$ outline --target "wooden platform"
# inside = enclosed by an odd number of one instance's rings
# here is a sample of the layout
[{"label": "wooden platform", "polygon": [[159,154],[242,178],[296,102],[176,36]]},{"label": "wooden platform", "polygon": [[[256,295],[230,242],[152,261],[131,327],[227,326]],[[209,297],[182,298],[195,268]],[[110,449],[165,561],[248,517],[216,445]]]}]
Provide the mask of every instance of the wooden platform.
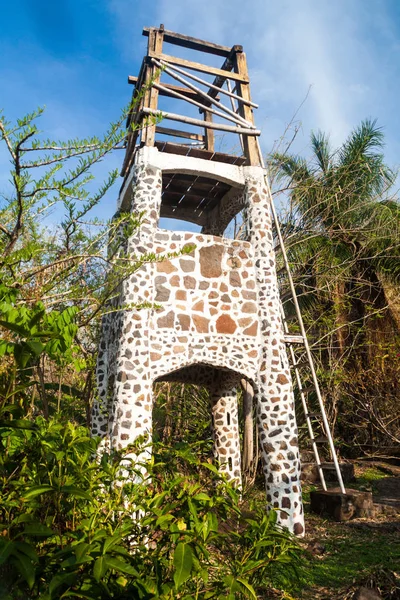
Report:
[{"label": "wooden platform", "polygon": [[171,142],[156,141],[155,144],[159,151],[186,156],[190,156],[207,160],[215,161],[241,166],[246,163],[246,158],[243,156],[236,156],[219,152],[213,152],[205,149],[197,148],[194,146],[179,144]]},{"label": "wooden platform", "polygon": [[209,178],[195,175],[172,173],[163,173],[162,194],[161,217],[174,218],[186,220],[190,221],[199,225],[205,224],[208,213],[214,209],[224,195],[229,191],[230,187],[228,184]]}]

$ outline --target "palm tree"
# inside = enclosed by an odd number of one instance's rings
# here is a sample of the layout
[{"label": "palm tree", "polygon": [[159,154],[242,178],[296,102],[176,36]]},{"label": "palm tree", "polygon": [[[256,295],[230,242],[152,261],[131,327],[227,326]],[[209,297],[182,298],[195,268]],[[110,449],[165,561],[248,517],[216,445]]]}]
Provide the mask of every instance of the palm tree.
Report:
[{"label": "palm tree", "polygon": [[[376,360],[383,347],[387,350],[388,342],[396,341],[396,347],[391,346],[394,354],[399,353],[400,312],[399,291],[400,263],[400,204],[391,194],[397,176],[384,163],[383,153],[384,141],[382,130],[372,120],[364,120],[350,135],[344,144],[337,150],[332,149],[328,136],[320,132],[311,134],[312,160],[308,161],[301,157],[275,153],[271,158],[270,165],[280,180],[286,180],[289,205],[288,215],[283,224],[289,257],[296,282],[312,331],[320,341],[316,343],[331,380],[331,406],[337,417],[338,397],[342,397],[344,392],[359,404],[361,391],[354,384],[354,374],[360,371],[369,374],[377,368]],[[364,384],[362,392],[363,399],[369,393]],[[336,385],[344,378],[346,386]],[[331,344],[322,344],[322,338]]]}]

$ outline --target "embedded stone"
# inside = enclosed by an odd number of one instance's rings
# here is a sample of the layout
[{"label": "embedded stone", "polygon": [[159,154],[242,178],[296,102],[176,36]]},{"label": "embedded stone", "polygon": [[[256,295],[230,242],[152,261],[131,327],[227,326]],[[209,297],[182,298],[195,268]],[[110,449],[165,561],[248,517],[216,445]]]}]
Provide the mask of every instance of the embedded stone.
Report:
[{"label": "embedded stone", "polygon": [[169,260],[165,260],[161,262],[158,262],[156,266],[157,272],[160,272],[169,274],[178,270],[177,269]]},{"label": "embedded stone", "polygon": [[174,312],[170,310],[165,316],[161,317],[157,320],[157,323],[158,327],[163,328],[172,328],[174,325]]},{"label": "embedded stone", "polygon": [[235,331],[237,327],[235,322],[230,316],[225,314],[219,317],[216,322],[216,328],[218,333],[229,334],[233,334]]},{"label": "embedded stone", "polygon": [[170,281],[170,285],[174,287],[178,287],[180,284],[180,279],[178,275],[175,275],[171,277]]},{"label": "embedded stone", "polygon": [[240,274],[236,271],[231,271],[229,274],[229,281],[231,286],[236,287],[240,287],[241,285],[241,281]]},{"label": "embedded stone", "polygon": [[156,361],[160,360],[161,359],[161,355],[157,353],[151,352],[150,355],[151,360]]},{"label": "embedded stone", "polygon": [[251,326],[244,330],[244,334],[246,335],[255,336],[257,335],[258,325],[257,321],[256,323],[255,321]]},{"label": "embedded stone", "polygon": [[190,318],[188,315],[182,314],[178,314],[177,317],[182,330],[189,330],[190,326]]},{"label": "embedded stone", "polygon": [[267,442],[267,443],[264,444],[263,447],[266,453],[270,453],[274,452],[275,448],[272,444]]},{"label": "embedded stone", "polygon": [[196,279],[190,276],[185,276],[184,279],[184,285],[186,289],[195,289],[196,285]]},{"label": "embedded stone", "polygon": [[183,346],[174,346],[173,349],[174,354],[178,354],[183,352],[185,351],[185,347]]},{"label": "embedded stone", "polygon": [[195,263],[193,260],[189,260],[181,259],[180,262],[180,266],[183,272],[190,272],[194,271],[195,267]]},{"label": "embedded stone", "polygon": [[193,314],[193,321],[195,326],[198,333],[208,333],[209,329],[209,320],[204,317],[195,314],[194,316]]},{"label": "embedded stone", "polygon": [[270,438],[271,437],[274,437],[280,434],[281,432],[282,434],[282,429],[277,429],[269,433]]},{"label": "embedded stone", "polygon": [[283,374],[279,374],[276,379],[277,383],[278,383],[282,385],[288,384],[289,382],[288,378]]},{"label": "embedded stone", "polygon": [[187,292],[184,290],[177,290],[175,296],[177,300],[181,300],[186,301],[187,299]]},{"label": "embedded stone", "polygon": [[207,246],[200,249],[200,269],[202,277],[210,278],[214,278],[222,276],[222,269],[221,264],[224,251],[224,246],[216,244],[212,246]]},{"label": "embedded stone", "polygon": [[251,317],[247,317],[245,318],[240,318],[238,321],[239,325],[242,327],[247,327],[252,323],[252,319]]},{"label": "embedded stone", "polygon": [[200,312],[204,312],[204,301],[202,300],[193,305],[193,310],[196,311]]},{"label": "embedded stone", "polygon": [[[169,289],[161,284],[156,283],[155,287],[156,291],[155,301],[158,302],[165,302],[169,300],[170,294],[171,293]],[[157,277],[156,280],[158,279]]]},{"label": "embedded stone", "polygon": [[256,313],[257,311],[257,307],[255,303],[251,302],[245,302],[242,307],[242,312],[247,313]]},{"label": "embedded stone", "polygon": [[236,269],[240,268],[241,264],[241,262],[239,258],[237,257],[230,257],[227,262],[228,266],[234,269]]}]

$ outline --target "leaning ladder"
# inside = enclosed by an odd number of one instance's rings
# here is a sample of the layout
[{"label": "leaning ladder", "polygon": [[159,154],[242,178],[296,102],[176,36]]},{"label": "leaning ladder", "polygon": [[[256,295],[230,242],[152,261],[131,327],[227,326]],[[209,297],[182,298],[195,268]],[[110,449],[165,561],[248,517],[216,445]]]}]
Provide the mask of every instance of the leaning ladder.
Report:
[{"label": "leaning ladder", "polygon": [[[309,433],[320,479],[323,490],[327,490],[323,467],[317,445],[321,440],[328,443],[339,485],[342,493],[346,493],[341,472],[320,389],[313,359],[308,340],[292,276],[281,230],[274,204],[267,174],[265,176],[265,181],[269,195],[271,210],[282,256],[290,287],[291,294],[300,330],[300,335],[290,335],[289,330],[282,303],[281,304],[281,313],[283,324],[285,341],[288,346],[290,359],[293,367]],[[312,387],[305,388],[302,383],[299,366],[301,361],[297,361],[293,345],[303,345],[306,357],[306,363],[309,367],[312,377]],[[315,392],[320,410],[319,414],[311,413],[308,406],[308,395],[311,390]],[[321,418],[323,427],[326,437],[322,439],[315,437],[312,419]],[[265,165],[258,139],[257,141],[261,165],[265,170]]]}]

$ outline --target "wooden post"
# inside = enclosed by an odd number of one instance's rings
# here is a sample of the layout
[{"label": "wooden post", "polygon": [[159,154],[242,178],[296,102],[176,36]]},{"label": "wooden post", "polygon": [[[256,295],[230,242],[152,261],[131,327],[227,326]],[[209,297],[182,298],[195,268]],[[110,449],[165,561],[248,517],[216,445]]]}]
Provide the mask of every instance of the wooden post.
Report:
[{"label": "wooden post", "polygon": [[[215,152],[214,145],[214,141],[215,139],[214,134],[214,130],[209,128],[205,128],[205,149],[211,152]],[[212,113],[206,110],[204,110],[204,120],[207,121],[212,121]]]},{"label": "wooden post", "polygon": [[[261,163],[256,136],[244,135],[243,138],[244,153],[247,159],[248,164],[252,166],[260,166]],[[245,53],[242,51],[237,51],[235,54],[235,69],[237,73],[241,75],[244,79],[248,81],[248,73],[246,57]],[[252,109],[248,104],[239,103],[239,113],[247,122],[254,124],[253,113]],[[250,87],[248,83],[237,82],[237,87],[239,91],[239,95],[243,97],[243,99],[250,101]]]},{"label": "wooden post", "polygon": [[[155,55],[159,58],[162,53],[162,49],[164,33],[164,29],[161,25],[158,30],[153,28],[149,30],[148,47],[148,55]],[[158,104],[158,98],[159,92],[152,84],[151,87],[146,91],[144,99],[144,107],[152,109],[156,112]],[[149,124],[149,125],[143,129],[141,141],[142,141],[142,145],[150,146],[154,146],[156,129],[156,124]],[[150,85],[152,83],[159,83],[161,74],[156,67],[148,65],[147,67],[146,80],[146,85]]]}]

